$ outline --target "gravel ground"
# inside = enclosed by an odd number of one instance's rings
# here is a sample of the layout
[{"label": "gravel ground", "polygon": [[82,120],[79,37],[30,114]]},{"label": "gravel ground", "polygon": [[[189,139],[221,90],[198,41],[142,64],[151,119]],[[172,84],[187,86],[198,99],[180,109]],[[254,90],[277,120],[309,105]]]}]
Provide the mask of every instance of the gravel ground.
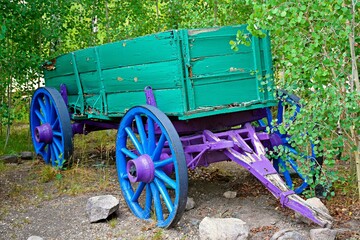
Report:
[{"label": "gravel ground", "polygon": [[[20,204],[7,198],[4,189],[10,186],[8,182],[15,182],[19,184],[27,178],[23,176],[27,173],[25,164],[10,175],[6,174],[0,175],[0,201],[2,205],[0,215],[0,239],[26,239],[33,235],[39,236],[45,239],[69,240],[74,239],[198,239],[198,227],[201,220],[205,217],[233,217],[242,219],[251,227],[250,239],[268,239],[276,232],[283,229],[294,229],[308,237],[310,229],[318,227],[314,225],[307,225],[296,220],[292,211],[281,208],[275,198],[270,194],[249,174],[231,163],[224,163],[227,165],[220,165],[196,172],[190,173],[189,190],[189,196],[195,200],[195,208],[185,212],[182,218],[176,227],[172,229],[160,229],[155,227],[154,223],[137,219],[128,209],[118,188],[103,192],[94,192],[73,196],[62,194],[48,200],[35,201],[35,195],[28,195],[29,199],[22,199]],[[120,199],[120,206],[118,211],[106,221],[90,224],[85,212],[86,203],[89,197],[110,193]],[[359,229],[360,221],[352,219],[337,228],[347,227],[347,231],[352,233],[343,236],[353,236],[355,240],[360,234]],[[237,191],[237,197],[233,199],[224,198],[223,193],[227,191]]]}]

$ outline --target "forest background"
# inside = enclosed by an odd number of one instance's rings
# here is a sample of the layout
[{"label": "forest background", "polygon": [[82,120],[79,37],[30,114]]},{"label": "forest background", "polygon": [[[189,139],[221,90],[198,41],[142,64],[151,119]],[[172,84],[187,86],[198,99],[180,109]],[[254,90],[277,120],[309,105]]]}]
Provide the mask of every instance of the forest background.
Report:
[{"label": "forest background", "polygon": [[[61,54],[87,47],[171,29],[208,27],[248,23],[253,34],[261,35],[260,29],[270,30],[274,65],[276,86],[294,93],[302,98],[303,109],[290,129],[290,133],[296,136],[293,140],[296,144],[306,146],[310,141],[316,144],[316,154],[325,156],[321,176],[317,183],[311,183],[312,189],[320,182],[330,190],[325,193],[329,197],[335,194],[334,187],[339,186],[348,194],[360,194],[360,107],[360,87],[357,67],[359,63],[360,43],[360,3],[356,0],[311,0],[294,1],[270,0],[266,1],[254,0],[145,0],[141,1],[103,0],[0,0],[0,154],[17,152],[19,148],[32,150],[30,134],[20,135],[16,128],[17,123],[27,124],[32,92],[41,85],[42,77],[41,64]],[[242,36],[240,32],[232,44],[242,43]]]}]

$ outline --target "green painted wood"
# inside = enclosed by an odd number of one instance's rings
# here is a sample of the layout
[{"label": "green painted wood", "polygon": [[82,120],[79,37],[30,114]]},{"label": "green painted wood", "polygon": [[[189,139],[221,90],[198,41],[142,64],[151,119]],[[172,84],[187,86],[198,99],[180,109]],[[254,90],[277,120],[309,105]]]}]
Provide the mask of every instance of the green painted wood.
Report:
[{"label": "green painted wood", "polygon": [[[146,103],[144,88],[149,85],[153,88],[158,107],[168,115],[176,116],[180,119],[187,119],[263,107],[275,104],[272,92],[273,81],[270,42],[268,37],[262,39],[252,38],[252,43],[250,47],[240,46],[238,53],[230,49],[229,40],[235,40],[238,29],[246,33],[246,25],[205,29],[176,30],[144,36],[80,50],[60,56],[56,60],[55,69],[44,72],[46,85],[59,88],[60,84],[66,84],[69,96],[69,107],[79,110],[90,118],[108,119],[122,117],[130,107]],[[73,119],[85,117],[73,115]],[[267,84],[263,87],[264,80]]]}]

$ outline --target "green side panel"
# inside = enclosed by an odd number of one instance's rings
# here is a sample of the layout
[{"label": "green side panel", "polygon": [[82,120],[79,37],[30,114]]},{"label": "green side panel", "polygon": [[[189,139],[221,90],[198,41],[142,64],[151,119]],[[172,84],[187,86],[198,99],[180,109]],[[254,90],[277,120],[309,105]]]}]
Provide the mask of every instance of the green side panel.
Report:
[{"label": "green side panel", "polygon": [[[132,92],[116,93],[112,93],[107,95],[107,100],[109,107],[109,116],[113,116],[116,117],[121,116],[125,114],[127,110],[134,106],[143,105],[146,103],[145,93],[141,91],[142,92]],[[170,89],[166,90],[155,90],[154,93],[155,97],[157,100],[157,104],[158,108],[165,112],[169,115],[178,115],[178,113],[182,111],[182,107],[183,103],[182,93],[181,89]]]},{"label": "green side panel", "polygon": [[116,68],[126,66],[138,65],[142,64],[175,60],[179,60],[177,52],[177,42],[174,38],[174,34],[173,30],[168,32],[165,32],[132,39],[103,45],[98,47],[99,57],[101,60],[101,68],[104,69]]},{"label": "green side panel", "polygon": [[[192,91],[194,95],[193,103],[191,105],[196,106],[180,118],[184,119],[192,118],[192,113],[197,113],[193,116],[198,116],[200,111],[207,112],[210,108],[212,113],[218,109],[223,113],[235,111],[233,106],[237,106],[236,111],[249,110],[249,105],[254,104],[257,108],[266,107],[269,103],[274,106],[274,98],[268,85],[272,85],[273,77],[271,61],[267,58],[271,57],[270,46],[268,41],[268,37],[260,40],[250,35],[246,29],[246,26],[233,26],[227,27],[193,30],[188,30],[189,48],[191,75],[185,80],[191,82],[188,92]],[[248,36],[249,41],[251,42],[250,46],[240,45],[239,50],[235,52],[230,47],[229,41],[236,39],[236,35],[239,30]],[[262,81],[266,78],[268,80],[263,89]]]}]

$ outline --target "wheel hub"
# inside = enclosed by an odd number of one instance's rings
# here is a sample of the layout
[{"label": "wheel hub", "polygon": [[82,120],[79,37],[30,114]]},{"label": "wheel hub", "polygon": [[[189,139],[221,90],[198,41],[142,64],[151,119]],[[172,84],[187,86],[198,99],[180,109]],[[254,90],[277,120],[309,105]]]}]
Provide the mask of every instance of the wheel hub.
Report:
[{"label": "wheel hub", "polygon": [[48,143],[46,144],[52,143],[53,137],[53,133],[51,125],[49,123],[45,123],[35,128],[34,132],[35,138],[38,143]]},{"label": "wheel hub", "polygon": [[127,172],[129,180],[134,183],[135,182],[144,182],[149,183],[153,181],[155,173],[155,168],[152,160],[150,156],[146,154],[144,154],[137,158],[129,161],[127,163]]}]

